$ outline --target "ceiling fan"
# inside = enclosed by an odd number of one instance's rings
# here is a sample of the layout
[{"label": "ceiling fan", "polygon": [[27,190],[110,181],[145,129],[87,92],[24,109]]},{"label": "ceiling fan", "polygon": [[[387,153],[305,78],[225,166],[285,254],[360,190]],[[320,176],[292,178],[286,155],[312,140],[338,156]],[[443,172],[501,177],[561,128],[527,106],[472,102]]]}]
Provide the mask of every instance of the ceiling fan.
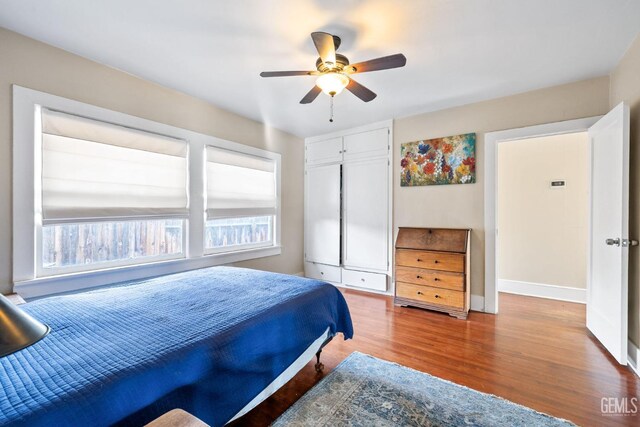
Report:
[{"label": "ceiling fan", "polygon": [[324,32],[312,32],[311,36],[319,55],[316,64],[317,71],[279,71],[261,72],[261,77],[307,76],[319,76],[314,87],[303,97],[300,103],[305,104],[312,103],[321,92],[333,97],[341,92],[345,88],[365,102],[373,100],[377,95],[369,89],[353,80],[350,76],[356,73],[368,72],[403,67],[406,63],[406,57],[402,54],[397,54],[374,59],[354,64],[350,64],[347,57],[336,52],[341,43],[340,37]]}]

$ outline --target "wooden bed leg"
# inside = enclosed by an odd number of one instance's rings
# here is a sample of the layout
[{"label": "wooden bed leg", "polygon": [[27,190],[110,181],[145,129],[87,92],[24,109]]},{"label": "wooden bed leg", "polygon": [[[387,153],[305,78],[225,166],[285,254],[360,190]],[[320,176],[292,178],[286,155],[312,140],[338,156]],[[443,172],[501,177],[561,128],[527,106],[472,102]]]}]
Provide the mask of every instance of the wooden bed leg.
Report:
[{"label": "wooden bed leg", "polygon": [[320,362],[320,356],[324,347],[333,339],[333,335],[331,335],[327,337],[327,338],[323,343],[320,348],[317,352],[316,354],[317,362],[315,365],[315,369],[317,373],[322,373],[325,365]]},{"label": "wooden bed leg", "polygon": [[317,373],[322,373],[324,368],[324,366],[320,361],[320,357],[322,350],[321,348],[316,354],[317,362],[315,365],[315,369]]}]

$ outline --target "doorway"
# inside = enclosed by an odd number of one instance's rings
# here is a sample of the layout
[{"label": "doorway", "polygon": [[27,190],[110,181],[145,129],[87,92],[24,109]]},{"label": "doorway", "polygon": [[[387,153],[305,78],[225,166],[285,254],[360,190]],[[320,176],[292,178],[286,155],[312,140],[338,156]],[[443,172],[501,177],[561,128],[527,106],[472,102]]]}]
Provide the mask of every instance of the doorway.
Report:
[{"label": "doorway", "polygon": [[576,132],[511,140],[498,144],[497,151],[496,273],[498,296],[508,293],[580,303],[586,303],[589,199],[589,149],[588,132]]},{"label": "doorway", "polygon": [[[588,132],[589,180],[588,246],[586,296],[586,326],[620,364],[626,365],[628,358],[628,272],[629,248],[639,243],[628,236],[629,224],[629,106],[621,102],[604,116],[490,133],[485,135],[486,174],[485,181],[485,312],[498,313],[498,273],[497,262],[501,251],[498,236],[498,145],[532,138]],[[562,179],[549,182],[550,186],[562,186]]]},{"label": "doorway", "polygon": [[587,118],[495,132],[485,134],[485,163],[486,167],[485,182],[485,297],[484,312],[497,314],[499,309],[498,298],[498,270],[496,261],[499,257],[497,242],[497,231],[498,173],[498,145],[516,141],[520,141],[535,138],[584,133],[602,117]]}]

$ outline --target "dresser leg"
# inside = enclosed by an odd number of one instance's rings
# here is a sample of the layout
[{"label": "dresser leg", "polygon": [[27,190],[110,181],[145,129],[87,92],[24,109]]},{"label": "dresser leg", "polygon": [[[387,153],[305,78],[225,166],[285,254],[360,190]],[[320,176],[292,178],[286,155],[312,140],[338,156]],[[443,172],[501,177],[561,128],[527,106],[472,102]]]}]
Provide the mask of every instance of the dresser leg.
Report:
[{"label": "dresser leg", "polygon": [[466,313],[449,313],[449,315],[458,319],[462,320],[466,320],[468,314]]}]

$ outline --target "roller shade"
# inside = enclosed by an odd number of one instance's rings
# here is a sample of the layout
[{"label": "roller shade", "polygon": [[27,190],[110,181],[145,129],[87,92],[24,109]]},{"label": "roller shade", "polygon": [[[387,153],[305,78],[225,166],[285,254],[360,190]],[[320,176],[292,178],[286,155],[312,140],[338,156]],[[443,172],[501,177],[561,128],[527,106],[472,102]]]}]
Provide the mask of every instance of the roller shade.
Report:
[{"label": "roller shade", "polygon": [[214,147],[207,147],[207,162],[206,166],[207,182],[207,214],[208,218],[221,217],[275,215],[277,206],[275,164],[273,160]]},{"label": "roller shade", "polygon": [[186,217],[188,213],[186,141],[181,140],[69,114],[42,109],[42,195],[43,223],[50,223],[93,220],[103,220],[139,217]]}]

